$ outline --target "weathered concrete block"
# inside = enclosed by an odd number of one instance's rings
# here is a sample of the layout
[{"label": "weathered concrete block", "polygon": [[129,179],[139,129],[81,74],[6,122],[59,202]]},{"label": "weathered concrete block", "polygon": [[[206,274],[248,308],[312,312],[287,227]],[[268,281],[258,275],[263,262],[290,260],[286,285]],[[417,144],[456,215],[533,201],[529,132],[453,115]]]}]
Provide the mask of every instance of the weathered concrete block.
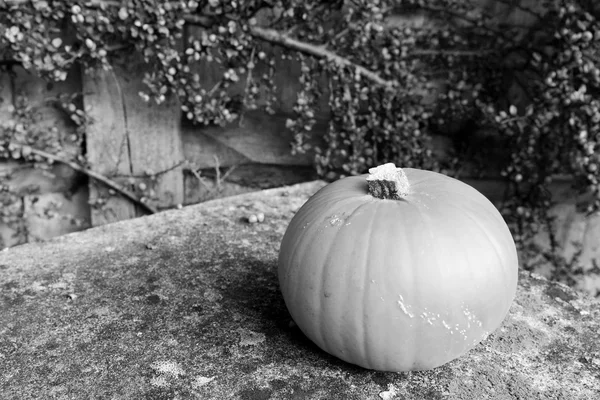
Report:
[{"label": "weathered concrete block", "polygon": [[[0,398],[13,399],[378,399],[600,399],[600,303],[566,287],[522,273],[516,300],[501,328],[464,356],[433,371],[406,373],[382,373],[361,369],[328,356],[306,339],[291,321],[277,287],[276,262],[280,241],[291,216],[323,182],[311,183],[235,196],[63,236],[46,243],[19,246],[0,253]],[[262,211],[266,217],[263,223],[247,224],[245,216]]]}]

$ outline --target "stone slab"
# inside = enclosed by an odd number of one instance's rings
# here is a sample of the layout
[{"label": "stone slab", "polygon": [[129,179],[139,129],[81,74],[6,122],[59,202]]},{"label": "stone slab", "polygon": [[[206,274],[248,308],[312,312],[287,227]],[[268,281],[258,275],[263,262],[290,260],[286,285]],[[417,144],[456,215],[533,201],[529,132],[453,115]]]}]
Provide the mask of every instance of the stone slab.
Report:
[{"label": "stone slab", "polygon": [[[309,342],[291,320],[278,289],[276,263],[280,240],[294,212],[324,183],[320,181],[240,195],[65,235],[44,243],[23,245],[0,252],[0,399],[330,399],[465,399],[531,400],[542,399],[600,399],[600,302],[563,286],[522,272],[515,302],[501,328],[467,354],[435,370],[406,373],[383,373],[358,368],[328,356]],[[248,225],[246,216],[260,211],[266,215],[264,223]]]}]

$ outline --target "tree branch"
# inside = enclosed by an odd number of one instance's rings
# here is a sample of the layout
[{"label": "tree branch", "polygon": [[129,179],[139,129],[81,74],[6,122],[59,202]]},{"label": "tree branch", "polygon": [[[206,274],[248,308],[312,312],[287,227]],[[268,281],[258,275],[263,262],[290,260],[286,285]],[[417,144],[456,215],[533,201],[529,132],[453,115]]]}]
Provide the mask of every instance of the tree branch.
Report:
[{"label": "tree branch", "polygon": [[104,184],[108,187],[113,189],[140,206],[146,211],[151,214],[157,213],[159,211],[152,206],[142,201],[132,192],[107,177],[82,166],[74,162],[62,158],[53,154],[34,148],[29,148],[32,155],[36,155],[51,161],[61,163],[68,166],[74,170],[82,173]]},{"label": "tree branch", "polygon": [[[249,32],[254,37],[267,42],[298,51],[305,54],[329,60],[339,65],[346,66],[353,68],[361,75],[379,85],[386,86],[391,86],[395,82],[386,80],[374,72],[360,65],[354,63],[350,60],[324,48],[324,47],[305,42],[292,38],[278,30],[256,26],[251,26]],[[207,27],[211,24],[210,19],[204,16],[187,15],[183,18],[187,23]]]},{"label": "tree branch", "polygon": [[374,72],[368,69],[332,52],[321,46],[317,46],[297,40],[283,34],[276,30],[272,29],[257,27],[251,27],[250,31],[251,35],[265,41],[283,46],[303,53],[332,61],[339,65],[348,66],[355,69],[359,74],[376,83],[383,86],[390,86],[394,83],[384,79]]}]

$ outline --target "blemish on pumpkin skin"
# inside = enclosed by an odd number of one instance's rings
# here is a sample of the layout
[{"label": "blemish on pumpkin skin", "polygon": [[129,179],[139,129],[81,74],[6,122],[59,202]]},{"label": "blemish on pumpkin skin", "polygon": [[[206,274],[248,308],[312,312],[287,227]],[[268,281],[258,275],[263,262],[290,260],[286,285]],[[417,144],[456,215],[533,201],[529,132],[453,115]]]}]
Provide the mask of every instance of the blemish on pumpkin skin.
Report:
[{"label": "blemish on pumpkin skin", "polygon": [[403,312],[411,318],[415,317],[414,316],[414,315],[410,310],[411,307],[404,304],[404,300],[402,295],[398,295],[400,299],[397,302]]},{"label": "blemish on pumpkin skin", "polygon": [[343,215],[341,216],[336,215],[338,214],[333,214],[332,216],[326,217],[328,222],[329,223],[325,225],[326,229],[328,226],[333,226],[331,227],[343,225],[342,224],[345,222],[345,219]]},{"label": "blemish on pumpkin skin", "polygon": [[463,313],[467,318],[467,329],[471,327],[471,322],[474,322],[478,327],[482,327],[482,323],[467,307],[463,306]]},{"label": "blemish on pumpkin skin", "polygon": [[435,321],[439,318],[440,318],[440,314],[437,314],[426,311],[424,311],[420,316],[421,319],[425,320],[426,323],[433,326]]},{"label": "blemish on pumpkin skin", "polygon": [[325,224],[325,229],[329,226],[334,227],[338,226],[339,227],[343,225],[346,226],[351,224],[346,222],[349,216],[349,215],[345,212],[340,215],[336,214],[326,217],[326,221],[329,222]]}]

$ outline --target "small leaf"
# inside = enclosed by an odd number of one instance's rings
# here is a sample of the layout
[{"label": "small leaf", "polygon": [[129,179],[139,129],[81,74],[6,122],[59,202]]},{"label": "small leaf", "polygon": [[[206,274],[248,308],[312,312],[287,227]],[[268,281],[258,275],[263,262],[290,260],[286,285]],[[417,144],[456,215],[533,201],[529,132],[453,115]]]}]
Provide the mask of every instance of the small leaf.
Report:
[{"label": "small leaf", "polygon": [[511,116],[516,116],[517,114],[517,107],[513,105],[512,104],[509,108],[509,112]]},{"label": "small leaf", "polygon": [[122,20],[123,20],[127,19],[129,15],[127,9],[125,7],[121,7],[118,13],[119,18]]},{"label": "small leaf", "polygon": [[96,49],[96,45],[94,41],[89,38],[88,37],[85,41],[86,46],[91,50],[94,51]]}]

